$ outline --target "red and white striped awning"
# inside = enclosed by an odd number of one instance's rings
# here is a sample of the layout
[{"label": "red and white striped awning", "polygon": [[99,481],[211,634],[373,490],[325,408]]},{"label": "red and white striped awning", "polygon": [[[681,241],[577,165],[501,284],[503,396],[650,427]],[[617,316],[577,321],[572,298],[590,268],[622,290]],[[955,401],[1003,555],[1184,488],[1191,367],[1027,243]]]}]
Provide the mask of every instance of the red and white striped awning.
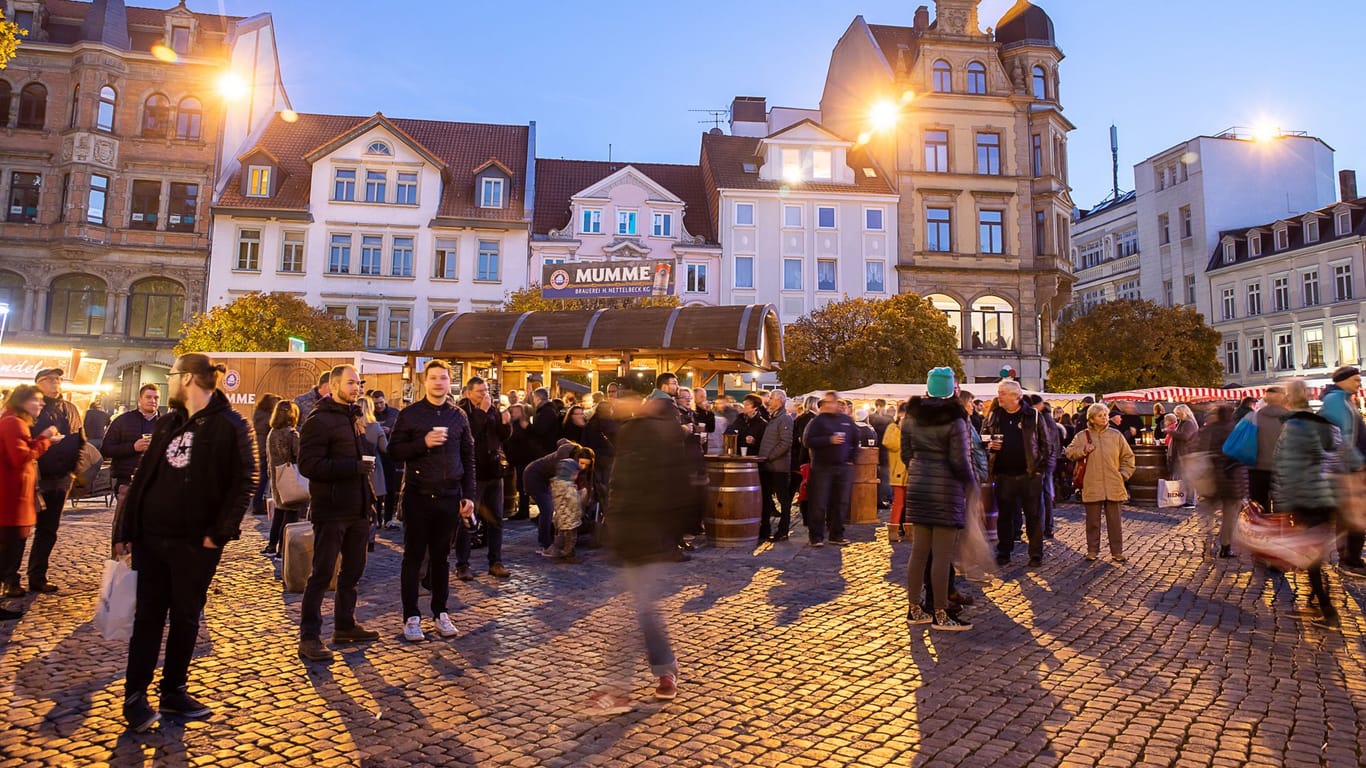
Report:
[{"label": "red and white striped awning", "polygon": [[[1237,402],[1246,397],[1260,398],[1265,394],[1266,386],[1227,389],[1223,388],[1193,387],[1159,387],[1118,392],[1103,395],[1102,400],[1106,402],[1121,401],[1130,401],[1196,403],[1227,401]],[[1322,390],[1318,387],[1309,387],[1309,396],[1317,400]]]}]

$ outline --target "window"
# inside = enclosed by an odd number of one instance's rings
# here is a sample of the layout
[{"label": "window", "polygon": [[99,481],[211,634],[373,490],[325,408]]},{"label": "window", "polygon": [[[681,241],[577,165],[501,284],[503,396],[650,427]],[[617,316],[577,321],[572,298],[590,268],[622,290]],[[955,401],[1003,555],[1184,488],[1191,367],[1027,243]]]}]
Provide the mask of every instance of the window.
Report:
[{"label": "window", "polygon": [[1222,319],[1226,321],[1235,319],[1236,315],[1236,300],[1234,288],[1228,287],[1222,289],[1221,293],[1222,305]]},{"label": "window", "polygon": [[258,271],[261,265],[259,260],[261,241],[261,230],[239,230],[237,256],[234,269],[248,271]]},{"label": "window", "polygon": [[780,157],[782,168],[782,178],[790,182],[802,179],[801,155],[800,150],[793,148],[784,148],[780,150]]},{"label": "window", "polygon": [[1317,269],[1303,272],[1302,281],[1303,306],[1308,307],[1320,304],[1320,298]]},{"label": "window", "polygon": [[480,240],[478,248],[475,281],[500,282],[500,242]]},{"label": "window", "polygon": [[1305,243],[1316,243],[1319,239],[1319,224],[1317,219],[1310,219],[1304,223],[1304,237]]},{"label": "window", "polygon": [[1033,95],[1036,100],[1047,100],[1047,75],[1045,69],[1039,65],[1032,68],[1032,87]]},{"label": "window", "polygon": [[735,260],[735,270],[734,287],[738,289],[754,289],[754,260],[752,256],[737,256]]},{"label": "window", "polygon": [[458,265],[457,261],[458,245],[457,241],[452,239],[437,239],[435,247],[434,268],[433,277],[439,279],[454,280],[458,279]]},{"label": "window", "polygon": [[996,133],[976,133],[977,173],[987,175],[1000,175],[1001,171],[1000,164],[1000,135]]},{"label": "window", "polygon": [[1187,181],[1189,177],[1188,164],[1183,158],[1179,163],[1180,179],[1181,183]]},{"label": "window", "polygon": [[794,258],[785,258],[783,261],[783,290],[802,290],[802,260]]},{"label": "window", "polygon": [[1251,373],[1265,373],[1267,369],[1267,359],[1264,338],[1258,337],[1250,338]]},{"label": "window", "polygon": [[[171,113],[170,102],[164,95],[154,94],[147,99],[144,105],[141,136],[147,138],[166,138],[169,134],[171,122]],[[104,107],[104,99],[102,94],[101,101],[101,115]],[[102,130],[110,130],[108,127]]]},{"label": "window", "polygon": [[928,208],[926,215],[927,220],[926,249],[930,251],[941,252],[952,252],[952,233],[951,210],[947,208]]},{"label": "window", "polygon": [[190,54],[191,42],[190,28],[185,26],[173,26],[171,32],[170,47],[178,54]]},{"label": "window", "polygon": [[1165,301],[1165,305],[1169,307],[1174,305],[1173,285],[1172,281],[1168,280],[1163,282],[1163,286]]},{"label": "window", "polygon": [[271,168],[268,166],[250,166],[249,171],[247,196],[252,197],[269,197],[270,185]]},{"label": "window", "polygon": [[[0,80],[0,126],[8,126],[8,120],[11,97],[11,89],[7,82]],[[79,120],[80,92],[80,84],[73,85],[69,128],[76,128]]]},{"label": "window", "polygon": [[1287,228],[1282,227],[1277,229],[1275,232],[1275,247],[1277,251],[1284,250],[1289,247],[1289,236]]},{"label": "window", "polygon": [[835,228],[836,224],[836,211],[834,207],[830,206],[817,206],[817,228],[822,229],[828,229]]},{"label": "window", "polygon": [[1336,231],[1337,235],[1342,236],[1346,235],[1352,230],[1351,221],[1351,215],[1349,211],[1341,211],[1336,216]]},{"label": "window", "polygon": [[[962,310],[961,305],[951,297],[941,294],[932,294],[925,297],[935,309],[942,311],[945,315],[946,320],[961,344]],[[980,347],[980,343],[974,346]]]},{"label": "window", "polygon": [[986,69],[981,63],[973,61],[967,66],[967,92],[970,94],[984,94],[987,92],[986,83]]},{"label": "window", "polygon": [[377,307],[357,307],[356,330],[363,340],[364,347],[372,348],[378,346],[378,321],[379,311]]},{"label": "window", "polygon": [[41,194],[41,175],[32,173],[12,172],[9,199],[9,206],[6,218],[8,222],[29,223],[36,223]]},{"label": "window", "polygon": [[184,232],[194,232],[196,227],[199,184],[172,182],[170,186],[170,201],[168,209],[168,222],[166,227],[167,231]]},{"label": "window", "polygon": [[1336,325],[1335,330],[1337,346],[1337,365],[1359,365],[1359,349],[1356,323],[1351,322]]},{"label": "window", "polygon": [[685,291],[692,293],[706,293],[708,289],[707,282],[707,264],[685,264],[686,278],[686,284]]},{"label": "window", "polygon": [[368,154],[386,156],[391,156],[392,152],[389,146],[382,141],[371,141],[368,145],[365,151]]},{"label": "window", "polygon": [[935,61],[932,67],[932,88],[934,92],[943,93],[952,93],[951,74],[951,68],[947,61],[941,60]]},{"label": "window", "polygon": [[1188,275],[1185,277],[1186,297],[1186,303],[1192,305],[1197,304],[1197,298],[1196,279],[1194,275]]},{"label": "window", "polygon": [[1249,284],[1247,290],[1247,312],[1248,316],[1255,316],[1262,314],[1262,304],[1261,299],[1260,282]]},{"label": "window", "polygon": [[361,244],[360,275],[381,275],[381,267],[383,240],[382,236],[369,235],[363,235]]},{"label": "window", "polygon": [[802,219],[803,207],[799,205],[786,205],[783,207],[784,217],[784,227],[799,228],[802,226]]},{"label": "window", "polygon": [[754,207],[752,203],[737,203],[735,207],[735,224],[742,226],[752,226],[754,223]]},{"label": "window", "polygon": [[394,236],[391,243],[391,275],[399,277],[413,277],[413,260],[414,238],[406,236]]},{"label": "window", "polygon": [[58,277],[50,285],[48,303],[48,333],[62,335],[98,336],[104,332],[107,314],[108,286],[102,279],[89,275],[75,274]]},{"label": "window", "polygon": [[932,172],[947,173],[949,169],[949,145],[948,130],[926,130],[924,135],[925,149],[925,171]]},{"label": "window", "polygon": [[191,141],[200,140],[202,127],[202,106],[198,99],[191,97],[186,97],[178,104],[176,119],[176,132],[175,137],[180,140]]},{"label": "window", "polygon": [[130,222],[129,227],[133,229],[156,230],[160,203],[160,197],[162,185],[160,181],[135,180],[132,184],[131,207]]},{"label": "window", "polygon": [[865,291],[872,293],[881,293],[885,291],[885,263],[881,261],[865,261]]},{"label": "window", "polygon": [[1295,367],[1293,351],[1293,334],[1290,332],[1280,332],[1275,334],[1276,364],[1277,370],[1291,370]]},{"label": "window", "polygon": [[44,127],[46,106],[47,90],[41,83],[31,83],[23,87],[20,93],[17,127],[21,129],[36,129],[40,130]]},{"label": "window", "polygon": [[632,210],[619,210],[617,213],[617,235],[637,235],[637,212]]},{"label": "window", "polygon": [[285,273],[304,273],[304,254],[305,237],[304,232],[290,231],[284,233],[282,246],[280,266],[279,271]]},{"label": "window", "polygon": [[1034,133],[1031,137],[1031,175],[1035,177],[1043,176],[1042,136]]},{"label": "window", "polygon": [[348,310],[347,306],[330,305],[325,307],[325,312],[334,319],[345,321],[349,320]]},{"label": "window", "polygon": [[1250,258],[1260,256],[1262,252],[1260,235],[1253,234],[1248,236],[1248,246]]},{"label": "window", "polygon": [[1334,267],[1335,289],[1335,301],[1344,301],[1352,299],[1354,294],[1352,280],[1352,271],[1350,263],[1337,265]]},{"label": "window", "polygon": [[407,349],[409,345],[411,322],[411,310],[406,308],[402,309],[391,308],[389,312],[387,342],[387,349]]},{"label": "window", "polygon": [[1167,214],[1160,214],[1158,217],[1159,241],[1160,245],[1166,245],[1170,243],[1170,236],[1169,219]]},{"label": "window", "polygon": [[828,180],[833,178],[833,156],[830,150],[815,149],[811,151],[812,165],[812,178],[820,180]]},{"label": "window", "polygon": [[1323,344],[1323,333],[1321,328],[1306,328],[1302,331],[1306,349],[1305,360],[1305,367],[1311,369],[1325,367]]},{"label": "window", "polygon": [[1116,297],[1119,299],[1136,299],[1140,298],[1140,291],[1138,279],[1126,281],[1117,285],[1116,290]]},{"label": "window", "polygon": [[1236,243],[1228,242],[1223,245],[1223,258],[1222,263],[1226,265],[1233,264],[1236,260]]},{"label": "window", "polygon": [[0,303],[8,307],[10,313],[17,317],[24,317],[25,279],[14,272],[0,271]]},{"label": "window", "polygon": [[1192,237],[1192,215],[1190,206],[1184,206],[1179,209],[1182,224],[1181,231],[1182,238],[1188,238]]},{"label": "window", "polygon": [[833,291],[837,290],[837,261],[830,259],[818,259],[816,265],[817,291]]},{"label": "window", "polygon": [[652,214],[652,235],[656,237],[668,237],[672,236],[672,214],[656,212]]},{"label": "window", "polygon": [[[115,90],[109,86],[105,86],[100,89],[96,121],[96,130],[113,133],[117,98]],[[165,133],[163,128],[162,136]]]},{"label": "window", "polygon": [[106,220],[106,208],[109,185],[108,177],[92,173],[87,202],[87,211],[86,218],[88,222],[93,224],[104,225]]},{"label": "window", "polygon": [[354,201],[355,197],[355,188],[357,175],[355,169],[338,169],[335,174],[333,199],[336,201]]},{"label": "window", "polygon": [[481,180],[480,195],[481,207],[488,208],[503,208],[504,179],[500,178],[492,178],[486,177]]},{"label": "window", "polygon": [[329,259],[327,273],[332,274],[349,274],[352,245],[352,236],[348,234],[332,234],[330,240]]},{"label": "window", "polygon": [[974,348],[982,347],[990,349],[1013,349],[1013,309],[1009,303],[999,297],[985,296],[972,303],[972,328]]},{"label": "window", "polygon": [[1275,312],[1287,311],[1290,307],[1289,290],[1288,284],[1289,280],[1287,276],[1279,276],[1274,278],[1272,282],[1273,288],[1273,307]]},{"label": "window", "polygon": [[418,172],[397,172],[395,203],[401,205],[417,205],[418,181]]},{"label": "window", "polygon": [[185,289],[178,282],[162,278],[148,278],[132,284],[129,298],[127,335],[131,338],[174,339],[179,338],[181,326],[184,322]]},{"label": "window", "polygon": [[582,213],[582,221],[581,232],[585,234],[597,234],[601,233],[601,219],[602,213],[601,209],[584,209]]},{"label": "window", "polygon": [[881,208],[867,208],[865,211],[865,230],[872,231],[882,231],[884,228],[884,210]]},{"label": "window", "polygon": [[[1045,211],[1040,210],[1035,212],[1034,221],[1034,250],[1036,254],[1044,254],[1047,248],[1047,216]],[[1099,241],[1096,245],[1100,245]]]},{"label": "window", "polygon": [[387,178],[385,172],[367,170],[365,176],[365,202],[370,203],[384,203],[386,198],[386,184]]},{"label": "window", "polygon": [[979,253],[999,254],[1003,253],[1003,212],[996,210],[981,210],[979,214]]},{"label": "window", "polygon": [[1237,339],[1225,341],[1225,358],[1224,365],[1226,374],[1235,375],[1240,372],[1240,364],[1239,343]]}]

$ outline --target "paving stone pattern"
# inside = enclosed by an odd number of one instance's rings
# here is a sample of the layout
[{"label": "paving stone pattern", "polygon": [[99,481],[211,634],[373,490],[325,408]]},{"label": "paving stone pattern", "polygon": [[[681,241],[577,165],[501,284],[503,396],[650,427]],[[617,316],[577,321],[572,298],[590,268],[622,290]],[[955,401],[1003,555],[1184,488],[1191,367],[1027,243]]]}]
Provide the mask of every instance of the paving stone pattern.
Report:
[{"label": "paving stone pattern", "polygon": [[682,669],[676,701],[656,703],[642,650],[632,654],[637,711],[607,720],[584,715],[586,699],[603,678],[613,642],[639,643],[613,568],[601,552],[588,552],[582,565],[553,565],[536,556],[531,526],[511,522],[506,548],[513,579],[456,583],[452,608],[460,637],[404,643],[398,596],[399,532],[386,530],[362,581],[360,619],[383,634],[379,642],[345,651],[332,666],[306,665],[295,656],[300,596],[282,593],[277,567],[260,555],[264,518],[248,518],[243,540],[230,544],[211,591],[190,687],[216,710],[207,722],[165,722],[148,735],[125,735],[120,713],[126,645],[103,640],[89,624],[107,542],[111,512],[87,507],[67,513],[53,562],[60,595],[25,598],[26,617],[0,625],[0,768],[47,765],[380,766],[438,765],[587,766],[1356,766],[1366,763],[1366,653],[1362,641],[1362,583],[1333,579],[1334,598],[1345,602],[1342,633],[1320,631],[1295,611],[1295,594],[1308,595],[1302,578],[1280,579],[1244,559],[1212,560],[1189,513],[1125,507],[1127,564],[1085,563],[1079,507],[1064,504],[1042,568],[1025,568],[1023,550],[997,581],[970,588],[978,597],[969,633],[936,633],[906,624],[903,580],[909,544],[889,545],[878,527],[852,526],[853,546],[806,549],[801,528],[791,541],[750,551],[702,549],[691,562],[667,566],[672,585],[664,604]]}]

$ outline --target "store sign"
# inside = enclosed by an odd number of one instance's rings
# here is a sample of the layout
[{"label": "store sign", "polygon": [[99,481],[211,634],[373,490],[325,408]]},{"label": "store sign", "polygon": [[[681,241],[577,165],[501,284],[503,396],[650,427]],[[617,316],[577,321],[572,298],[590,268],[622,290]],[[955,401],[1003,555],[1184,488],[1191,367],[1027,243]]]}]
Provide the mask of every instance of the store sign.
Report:
[{"label": "store sign", "polygon": [[674,262],[667,260],[634,260],[629,262],[598,262],[547,264],[543,266],[542,283],[542,297],[548,299],[645,297],[672,295]]},{"label": "store sign", "polygon": [[13,382],[32,384],[37,371],[49,368],[60,368],[69,372],[71,368],[71,355],[69,351],[11,348],[0,353],[0,380],[11,386]]}]

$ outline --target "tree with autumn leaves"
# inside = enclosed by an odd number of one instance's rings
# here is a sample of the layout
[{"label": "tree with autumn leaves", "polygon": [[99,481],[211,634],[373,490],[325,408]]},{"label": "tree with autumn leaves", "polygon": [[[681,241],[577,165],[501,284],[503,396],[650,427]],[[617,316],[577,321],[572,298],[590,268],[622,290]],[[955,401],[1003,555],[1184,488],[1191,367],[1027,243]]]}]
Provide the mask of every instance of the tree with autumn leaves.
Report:
[{"label": "tree with autumn leaves", "polygon": [[363,340],[349,321],[334,317],[290,294],[255,292],[240,297],[228,304],[214,307],[203,313],[198,313],[181,328],[181,339],[174,351],[178,355],[190,352],[283,352],[289,350],[289,337],[303,339],[310,351],[359,351],[365,348]]},{"label": "tree with autumn leaves", "polygon": [[680,303],[677,296],[608,298],[586,299],[548,299],[543,297],[541,286],[534,282],[526,288],[507,292],[502,306],[489,311],[508,312],[583,310],[640,308],[645,307],[678,307]]},{"label": "tree with autumn leaves", "polygon": [[1163,307],[1150,300],[1126,299],[1102,303],[1060,324],[1051,357],[1047,386],[1054,391],[1103,393],[1167,385],[1217,387],[1223,383],[1224,370],[1217,356],[1221,335],[1206,324],[1202,315],[1189,306]]},{"label": "tree with autumn leaves", "polygon": [[26,30],[22,29],[12,22],[6,19],[3,10],[0,8],[0,70],[5,69],[9,61],[13,59],[17,52],[20,38],[28,34]]}]

